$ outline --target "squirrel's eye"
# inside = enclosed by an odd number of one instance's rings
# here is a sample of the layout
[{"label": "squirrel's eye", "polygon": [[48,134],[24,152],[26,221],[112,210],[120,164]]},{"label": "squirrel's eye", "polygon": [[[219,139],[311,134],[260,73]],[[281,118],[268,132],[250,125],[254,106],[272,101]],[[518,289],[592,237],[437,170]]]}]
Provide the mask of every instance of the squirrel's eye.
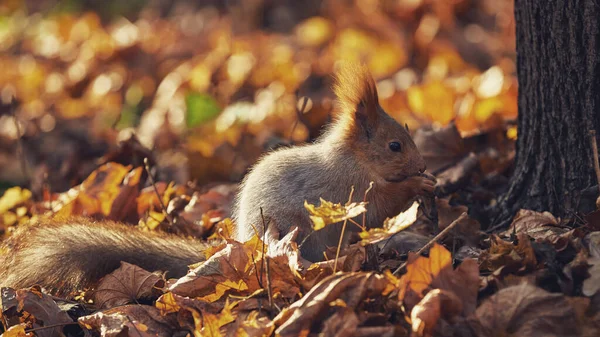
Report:
[{"label": "squirrel's eye", "polygon": [[400,152],[401,150],[401,146],[399,142],[390,142],[389,145],[390,150],[392,150],[394,152]]}]

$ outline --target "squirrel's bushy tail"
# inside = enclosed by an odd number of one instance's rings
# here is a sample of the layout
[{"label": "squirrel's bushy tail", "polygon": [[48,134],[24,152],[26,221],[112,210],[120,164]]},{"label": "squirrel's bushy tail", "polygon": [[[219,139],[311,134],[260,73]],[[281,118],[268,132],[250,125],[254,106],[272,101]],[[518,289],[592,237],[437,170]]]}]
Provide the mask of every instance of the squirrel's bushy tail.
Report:
[{"label": "squirrel's bushy tail", "polygon": [[119,267],[121,261],[131,263],[150,271],[168,271],[167,277],[177,277],[185,275],[189,265],[203,260],[206,243],[173,235],[141,231],[129,226],[109,221],[96,222],[86,218],[73,218],[66,221],[41,220],[34,224],[20,228],[1,245],[0,252],[0,285],[17,288],[41,285],[55,295],[65,295],[75,290],[79,290],[94,284],[101,278]]}]

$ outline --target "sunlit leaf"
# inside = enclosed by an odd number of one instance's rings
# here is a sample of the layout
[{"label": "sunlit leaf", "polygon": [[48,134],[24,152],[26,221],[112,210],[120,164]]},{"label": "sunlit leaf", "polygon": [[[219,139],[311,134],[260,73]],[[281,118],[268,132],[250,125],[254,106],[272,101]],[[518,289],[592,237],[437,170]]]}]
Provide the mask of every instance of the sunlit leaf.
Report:
[{"label": "sunlit leaf", "polygon": [[319,230],[325,227],[325,226],[349,219],[351,219],[365,212],[366,212],[366,202],[355,202],[344,205],[332,203],[321,198],[319,207],[305,201],[304,206],[308,211],[313,224],[313,230]]}]

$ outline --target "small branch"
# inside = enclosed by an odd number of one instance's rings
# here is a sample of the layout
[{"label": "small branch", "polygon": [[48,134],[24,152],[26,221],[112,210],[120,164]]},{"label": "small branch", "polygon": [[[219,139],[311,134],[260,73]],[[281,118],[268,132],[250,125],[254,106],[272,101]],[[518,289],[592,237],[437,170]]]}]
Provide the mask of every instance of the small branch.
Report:
[{"label": "small branch", "polygon": [[[363,202],[367,202],[367,196],[369,192],[370,192],[374,185],[374,183],[372,180],[369,184],[369,186],[365,192],[364,194],[363,201]],[[366,228],[366,213],[367,212],[363,213],[362,222],[363,227],[362,229]]]},{"label": "small branch", "polygon": [[[420,256],[423,252],[429,248],[435,243],[442,238],[445,237],[447,233],[451,230],[461,221],[467,217],[467,214],[468,213],[464,212],[456,219],[442,231],[431,240],[424,246],[415,253]],[[406,261],[396,269],[393,273],[395,275],[399,273],[407,264],[407,261]]]},{"label": "small branch", "polygon": [[154,190],[157,197],[161,206],[162,210],[165,215],[171,226],[173,226],[173,221],[172,217],[168,214],[166,206],[164,204],[161,196],[157,189],[155,180],[150,171],[149,161],[147,157],[145,157],[144,160],[144,167],[147,173]]},{"label": "small branch", "polygon": [[24,135],[21,130],[15,111],[15,106],[16,104],[13,96],[10,103],[10,115],[12,116],[15,126],[17,134],[17,154],[19,158],[22,172],[25,176],[26,180],[28,180],[31,184],[31,175],[25,154],[25,150],[24,148],[22,136]]},{"label": "small branch", "polygon": [[40,327],[28,329],[25,330],[26,333],[38,331],[42,330],[49,329],[71,325],[78,325],[78,323],[76,322],[72,322],[68,323],[62,323],[56,324]]},{"label": "small branch", "polygon": [[266,264],[267,289],[267,291],[269,302],[269,308],[273,308],[272,288],[270,275],[269,260],[267,256],[265,256],[265,249],[267,234],[268,226],[269,222],[265,222],[265,220],[262,207],[261,206],[260,211],[263,228],[263,235],[262,256],[264,263],[261,263],[261,284],[262,282],[263,268]]},{"label": "small branch", "polygon": [[598,150],[596,138],[596,131],[594,130],[590,130],[589,132],[590,136],[590,140],[592,148],[592,152],[594,165],[596,175],[599,191],[600,193],[600,167],[598,155]]},{"label": "small branch", "polygon": [[[335,258],[334,265],[333,273],[335,274],[337,269],[337,264],[339,255],[343,241],[343,240],[348,219],[347,219],[345,220],[344,220],[338,244]],[[352,185],[351,190],[347,204],[351,203],[354,191],[354,185],[353,187]]]}]

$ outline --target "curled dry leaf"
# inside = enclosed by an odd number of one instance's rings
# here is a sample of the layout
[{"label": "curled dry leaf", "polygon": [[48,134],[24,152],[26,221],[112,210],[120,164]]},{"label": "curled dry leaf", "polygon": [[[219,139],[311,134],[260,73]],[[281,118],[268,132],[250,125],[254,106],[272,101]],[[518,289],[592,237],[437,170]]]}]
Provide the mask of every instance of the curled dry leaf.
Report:
[{"label": "curled dry leaf", "polygon": [[265,245],[262,240],[255,235],[252,239],[242,244],[236,241],[229,241],[227,245],[199,265],[185,276],[170,285],[169,290],[182,296],[199,297],[211,302],[220,299],[225,293],[230,292],[241,294],[250,294],[265,287],[267,282],[265,262],[268,260],[271,274],[272,288],[274,293],[279,292],[290,298],[299,293],[299,288],[295,280],[297,276],[298,260],[297,246],[294,241],[298,230],[294,230],[277,242],[273,242],[269,245]]},{"label": "curled dry leaf", "polygon": [[435,289],[427,293],[427,295],[411,310],[411,320],[413,336],[417,337],[433,336],[434,330],[439,319],[442,318],[449,320],[458,315],[463,311],[463,302],[454,292],[439,289]]},{"label": "curled dry leaf", "polygon": [[260,315],[259,310],[255,310],[248,312],[238,312],[236,322],[227,327],[227,331],[226,336],[247,337],[268,337],[272,335],[275,327],[270,319],[264,315]]},{"label": "curled dry leaf", "polygon": [[122,221],[131,218],[135,219],[137,202],[136,200],[140,190],[140,181],[143,171],[141,166],[130,171],[124,178],[119,191],[115,197],[108,215],[106,218],[117,221]]},{"label": "curled dry leaf", "polygon": [[577,323],[577,317],[574,309],[562,294],[553,294],[529,284],[522,284],[502,289],[484,301],[477,309],[473,316],[469,318],[469,324],[476,335],[481,337],[494,336],[529,336],[533,337],[542,336],[579,336],[580,328]]},{"label": "curled dry leaf", "polygon": [[207,312],[192,310],[192,314],[195,326],[193,332],[194,336],[209,336],[214,337],[225,336],[221,330],[222,327],[236,320],[236,314],[232,313],[232,309],[237,305],[237,302],[230,303],[227,301],[223,309],[219,314],[215,314]]},{"label": "curled dry leaf", "polygon": [[99,215],[108,216],[111,212],[115,200],[121,190],[121,184],[124,178],[129,174],[131,167],[122,165],[115,163],[108,163],[101,166],[90,174],[81,184],[58,196],[58,201],[53,203],[53,210],[57,216],[88,215],[86,216]]},{"label": "curled dry leaf", "polygon": [[460,298],[462,302],[463,314],[466,316],[475,310],[477,297],[477,292],[479,288],[479,268],[477,262],[472,259],[467,259],[461,263],[458,268],[453,269],[452,264],[452,258],[450,252],[441,245],[434,244],[429,253],[429,257],[417,256],[411,253],[409,255],[409,262],[406,267],[407,271],[400,279],[398,283],[400,288],[399,295],[399,299],[404,301],[404,305],[410,310],[421,300],[430,289],[440,289],[452,292]]},{"label": "curled dry leaf", "polygon": [[366,202],[357,202],[349,203],[345,205],[337,204],[325,200],[321,198],[319,207],[305,201],[304,206],[308,211],[313,224],[313,229],[316,231],[321,229],[328,225],[340,222],[349,219],[351,219],[361,214],[366,212]]},{"label": "curled dry leaf", "polygon": [[585,279],[583,283],[582,292],[585,296],[589,296],[589,297],[593,296],[600,291],[600,258],[596,257],[591,257],[587,259],[587,264],[590,266],[588,270],[589,277]]},{"label": "curled dry leaf", "polygon": [[356,335],[356,331],[360,321],[354,310],[351,308],[345,308],[335,313],[330,317],[323,323],[322,335],[327,336],[341,337],[346,336],[352,336]]},{"label": "curled dry leaf", "polygon": [[82,329],[100,331],[102,337],[121,337],[172,336],[174,331],[170,328],[171,324],[165,318],[161,316],[159,310],[155,307],[143,305],[130,305],[126,306],[118,307],[102,312],[98,312],[91,315],[81,317],[77,320]]},{"label": "curled dry leaf", "polygon": [[502,268],[504,273],[523,272],[533,270],[537,267],[537,260],[529,238],[525,233],[518,233],[517,238],[518,242],[516,246],[509,242],[504,241],[499,236],[491,235],[491,247],[486,251],[481,254],[480,258],[481,270],[495,271]]},{"label": "curled dry leaf", "polygon": [[432,172],[437,172],[453,165],[463,158],[469,152],[465,148],[463,140],[453,121],[446,126],[437,130],[418,129],[413,137],[414,141],[426,162],[428,170]]},{"label": "curled dry leaf", "polygon": [[359,234],[361,238],[361,244],[365,245],[369,244],[373,244],[389,238],[412,225],[416,220],[418,212],[419,204],[418,202],[414,202],[411,207],[392,218],[389,218],[385,220],[382,228],[372,228],[367,231],[364,231]]},{"label": "curled dry leaf", "polygon": [[464,186],[472,176],[474,172],[479,166],[479,157],[472,152],[457,163],[444,171],[437,176],[436,195],[445,196],[455,192],[460,188]]},{"label": "curled dry leaf", "polygon": [[2,288],[2,296],[1,300],[2,306],[2,316],[5,322],[11,324],[17,324],[23,321],[28,322],[33,328],[37,328],[51,326],[56,326],[56,327],[40,330],[37,335],[43,337],[48,336],[61,335],[63,326],[73,323],[73,321],[66,312],[61,310],[51,297],[41,292],[37,286],[27,289],[14,290],[10,288]]},{"label": "curled dry leaf", "polygon": [[509,236],[515,233],[522,233],[526,234],[537,241],[547,241],[553,244],[554,248],[558,251],[565,249],[571,240],[574,232],[571,228],[560,226],[560,219],[558,219],[548,212],[538,212],[530,210],[525,210],[521,209],[515,216],[511,225],[502,235]]},{"label": "curled dry leaf", "polygon": [[[366,255],[365,247],[358,244],[354,244],[343,249],[337,261],[337,266],[336,271],[349,272],[354,272],[359,271],[365,261]],[[309,290],[317,283],[334,273],[335,258],[333,258],[325,261],[314,263],[306,270],[302,274],[300,281],[304,289]]]},{"label": "curled dry leaf", "polygon": [[324,321],[323,316],[330,307],[330,303],[340,299],[346,304],[345,308],[355,309],[369,297],[385,295],[390,288],[388,279],[381,275],[363,272],[357,272],[353,273],[338,273],[326,278],[313,287],[305,296],[281,312],[274,320],[274,324],[277,326],[276,333],[281,336],[293,336],[304,335],[310,332],[311,325],[315,322]]},{"label": "curled dry leaf", "polygon": [[[467,216],[456,225],[449,236],[454,236],[466,241],[467,244],[474,245],[478,245],[481,234],[479,221]],[[463,213],[468,212],[468,207],[461,205],[455,205],[457,206],[450,205],[449,199],[436,198],[436,205],[438,212],[438,226],[441,231],[448,226]]]},{"label": "curled dry leaf", "polygon": [[162,293],[157,288],[163,288],[164,284],[161,278],[157,275],[132,264],[121,262],[120,267],[111,273],[107,275],[99,282],[98,286],[93,295],[95,303],[102,308],[109,308],[130,303],[136,303],[138,299],[156,297]]}]

